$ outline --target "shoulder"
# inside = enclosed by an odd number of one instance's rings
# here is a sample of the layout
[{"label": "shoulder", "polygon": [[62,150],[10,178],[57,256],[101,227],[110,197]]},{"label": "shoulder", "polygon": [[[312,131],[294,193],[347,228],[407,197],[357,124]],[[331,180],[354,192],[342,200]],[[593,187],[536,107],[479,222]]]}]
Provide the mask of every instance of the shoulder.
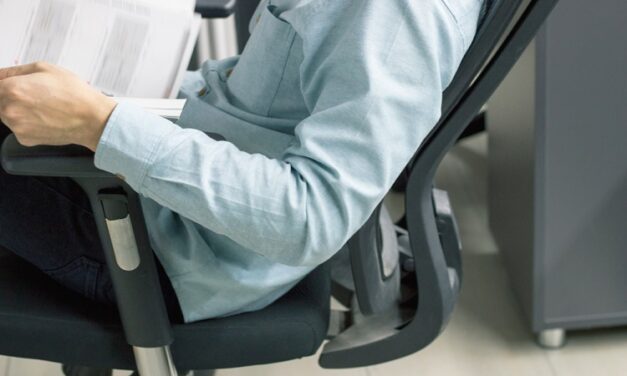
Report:
[{"label": "shoulder", "polygon": [[[404,24],[417,32],[431,29],[434,33],[444,25],[455,34],[463,40],[462,49],[468,48],[474,37],[479,17],[484,0],[361,0],[264,0],[267,7],[276,4],[283,4],[284,8],[274,14],[291,25],[302,38],[318,39],[330,34],[335,35],[347,31],[351,33],[372,36],[371,30],[375,30],[377,34],[397,30],[399,25]],[[291,7],[284,7],[289,3]]]},{"label": "shoulder", "polygon": [[457,24],[464,39],[465,48],[468,48],[473,39],[476,32],[477,25],[483,5],[485,0],[440,0],[444,5],[456,24]]},{"label": "shoulder", "polygon": [[357,20],[362,23],[388,23],[404,20],[409,22],[424,19],[426,14],[434,14],[444,9],[453,23],[457,24],[465,39],[472,40],[484,0],[422,0],[418,1],[410,0],[318,0],[263,0],[266,6],[272,6],[277,8],[278,16],[297,26],[328,26],[339,23],[353,23]]}]

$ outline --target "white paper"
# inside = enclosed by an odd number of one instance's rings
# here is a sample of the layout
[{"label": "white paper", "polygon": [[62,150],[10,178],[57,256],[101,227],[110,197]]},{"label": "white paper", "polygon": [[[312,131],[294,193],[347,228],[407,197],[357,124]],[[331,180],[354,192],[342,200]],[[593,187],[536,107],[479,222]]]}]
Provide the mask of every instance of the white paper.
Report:
[{"label": "white paper", "polygon": [[131,97],[171,98],[176,96],[183,75],[191,57],[198,33],[200,21],[198,16],[193,14],[194,0],[0,0],[0,68],[38,61],[45,61],[68,68],[99,89],[111,95]]},{"label": "white paper", "polygon": [[129,103],[141,107],[147,111],[168,119],[174,121],[178,120],[187,100],[185,99],[156,99],[136,98],[114,97],[113,99],[118,103]]}]

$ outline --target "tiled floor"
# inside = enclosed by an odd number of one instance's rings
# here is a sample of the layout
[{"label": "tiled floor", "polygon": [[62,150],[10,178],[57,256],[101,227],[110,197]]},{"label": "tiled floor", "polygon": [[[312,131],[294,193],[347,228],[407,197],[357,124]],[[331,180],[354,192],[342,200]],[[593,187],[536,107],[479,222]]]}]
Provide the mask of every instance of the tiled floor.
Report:
[{"label": "tiled floor", "polygon": [[[451,194],[464,244],[464,288],[456,312],[446,331],[433,345],[418,354],[390,363],[364,369],[324,371],[317,366],[316,357],[273,365],[219,371],[218,376],[322,375],[355,376],[412,376],[417,375],[472,376],[501,375],[516,376],[627,375],[627,329],[568,333],[568,345],[560,350],[548,351],[538,348],[527,329],[519,308],[510,291],[509,283],[493,240],[487,228],[485,151],[486,139],[481,136],[463,143],[448,156],[438,176],[438,185],[446,188]],[[0,376],[61,376],[58,365],[41,362],[0,357]],[[394,206],[402,205],[400,197],[392,197],[387,201]],[[127,376],[129,372],[119,372],[115,376]]]}]

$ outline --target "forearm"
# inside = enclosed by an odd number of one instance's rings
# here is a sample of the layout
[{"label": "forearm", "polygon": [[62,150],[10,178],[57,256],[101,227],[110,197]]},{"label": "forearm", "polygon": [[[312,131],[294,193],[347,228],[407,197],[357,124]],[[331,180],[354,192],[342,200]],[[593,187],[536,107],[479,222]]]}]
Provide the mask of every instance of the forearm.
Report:
[{"label": "forearm", "polygon": [[[217,142],[198,130],[181,128],[163,119],[127,105],[120,105],[113,114],[96,151],[96,165],[100,168],[123,176],[130,185],[141,194],[210,230],[228,237],[241,245],[278,262],[294,265],[317,264],[335,252],[334,245],[344,240],[329,239],[324,229],[309,220],[312,211],[326,210],[333,202],[327,201],[320,205],[323,198],[312,196],[307,183],[288,163],[259,154],[252,154],[239,150],[231,142]],[[341,216],[332,221],[342,221]],[[312,237],[316,232],[322,235]]]}]

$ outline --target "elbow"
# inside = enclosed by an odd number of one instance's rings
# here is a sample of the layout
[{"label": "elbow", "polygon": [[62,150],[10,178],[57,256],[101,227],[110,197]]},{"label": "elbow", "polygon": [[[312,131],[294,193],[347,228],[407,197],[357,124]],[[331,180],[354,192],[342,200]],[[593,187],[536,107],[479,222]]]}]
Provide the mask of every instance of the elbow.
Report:
[{"label": "elbow", "polygon": [[284,220],[285,227],[281,228],[281,233],[274,231],[278,236],[278,243],[271,252],[275,255],[274,261],[290,266],[313,268],[326,262],[342,249],[352,236],[368,218],[384,194],[384,189],[378,186],[374,187],[370,186],[365,192],[363,188],[357,189],[352,189],[336,179],[323,179],[316,176],[309,178],[301,187],[301,191],[292,202],[292,206],[298,214],[290,216],[291,221],[288,225]]},{"label": "elbow", "polygon": [[279,262],[289,266],[307,268],[314,268],[326,262],[332,257],[344,246],[345,242],[343,241],[339,241],[331,244],[320,244],[316,242],[309,243],[303,247],[289,249],[286,253],[287,257],[283,257]]},{"label": "elbow", "polygon": [[[283,257],[280,262],[289,266],[314,268],[326,262],[338,252],[346,243],[350,237],[351,233],[348,221],[336,216],[334,220],[322,219],[327,216],[317,216],[314,218],[310,217],[306,222],[293,230],[291,235],[299,234],[296,237],[297,241],[284,245],[282,254],[288,257]],[[288,237],[294,239],[294,237]]]}]

